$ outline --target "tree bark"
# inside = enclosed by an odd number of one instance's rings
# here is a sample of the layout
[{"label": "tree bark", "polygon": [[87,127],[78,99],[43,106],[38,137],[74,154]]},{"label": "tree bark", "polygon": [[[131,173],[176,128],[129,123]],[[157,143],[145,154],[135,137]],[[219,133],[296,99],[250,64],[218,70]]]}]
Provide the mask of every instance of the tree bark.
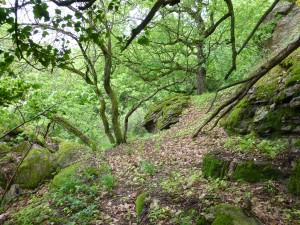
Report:
[{"label": "tree bark", "polygon": [[98,87],[97,85],[95,88],[95,92],[99,101],[100,105],[99,111],[99,115],[102,121],[104,128],[105,133],[107,137],[108,137],[110,142],[113,144],[115,143],[115,140],[110,130],[109,123],[105,112],[106,110],[106,103],[103,96]]},{"label": "tree bark", "polygon": [[201,64],[199,67],[198,73],[196,74],[197,90],[197,94],[199,95],[203,94],[206,90],[206,70]]},{"label": "tree bark", "polygon": [[114,91],[111,86],[111,81],[112,61],[111,41],[110,38],[107,42],[107,50],[103,45],[102,48],[101,48],[103,52],[105,58],[104,79],[104,88],[111,102],[112,108],[112,125],[114,133],[116,140],[116,144],[126,143],[123,135],[121,129],[119,121],[119,117],[118,100]]},{"label": "tree bark", "polygon": [[68,131],[78,137],[84,143],[90,147],[94,150],[96,150],[96,147],[94,142],[84,134],[77,128],[67,120],[65,118],[55,115],[51,115],[50,118],[57,123],[63,127]]}]

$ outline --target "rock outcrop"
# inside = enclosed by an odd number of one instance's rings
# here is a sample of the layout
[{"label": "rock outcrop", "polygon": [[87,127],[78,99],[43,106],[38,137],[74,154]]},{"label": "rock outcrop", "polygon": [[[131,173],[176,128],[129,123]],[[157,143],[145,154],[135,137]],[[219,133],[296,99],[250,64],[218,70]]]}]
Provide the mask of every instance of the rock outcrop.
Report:
[{"label": "rock outcrop", "polygon": [[179,121],[179,117],[185,107],[187,107],[190,97],[188,96],[176,96],[157,103],[151,106],[146,115],[144,118],[144,122],[143,125],[146,129],[148,132],[153,133],[159,130],[168,129],[172,125],[178,122]]},{"label": "rock outcrop", "polygon": [[261,136],[267,136],[275,133],[284,134],[300,134],[300,50],[297,50],[292,54],[282,63],[269,72],[263,79],[259,81],[229,114],[223,122],[225,129],[231,133],[246,134],[251,133],[252,131]]}]

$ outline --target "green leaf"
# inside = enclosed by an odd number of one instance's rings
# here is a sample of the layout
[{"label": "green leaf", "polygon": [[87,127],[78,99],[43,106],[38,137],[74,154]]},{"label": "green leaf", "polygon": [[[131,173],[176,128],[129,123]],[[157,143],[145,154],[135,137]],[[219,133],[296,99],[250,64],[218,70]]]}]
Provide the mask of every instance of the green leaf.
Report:
[{"label": "green leaf", "polygon": [[35,4],[35,6],[33,8],[34,17],[38,19],[40,19],[44,18],[45,21],[49,21],[50,19],[49,12],[47,11],[48,5],[45,3],[41,3],[43,4]]},{"label": "green leaf", "polygon": [[59,15],[61,14],[61,10],[59,9],[55,9],[55,13]]},{"label": "green leaf", "polygon": [[148,46],[150,43],[149,39],[145,36],[142,37],[138,39],[138,44],[142,45],[145,46],[143,45]]}]

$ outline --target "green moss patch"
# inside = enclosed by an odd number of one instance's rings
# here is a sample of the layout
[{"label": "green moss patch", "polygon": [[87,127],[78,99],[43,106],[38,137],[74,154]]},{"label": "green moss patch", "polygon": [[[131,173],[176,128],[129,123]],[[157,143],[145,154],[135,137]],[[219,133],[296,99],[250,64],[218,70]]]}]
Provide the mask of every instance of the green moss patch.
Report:
[{"label": "green moss patch", "polygon": [[34,188],[38,186],[43,180],[50,177],[54,169],[53,164],[51,153],[46,149],[42,148],[38,148],[36,149],[32,149],[26,157],[21,165],[18,170],[16,177],[16,183],[20,185],[20,187],[25,188]]},{"label": "green moss patch", "polygon": [[203,158],[203,162],[202,171],[204,175],[205,178],[211,177],[214,178],[222,178],[227,175],[229,168],[229,166],[230,162],[223,159],[219,158],[214,154],[213,153],[209,153]]},{"label": "green moss patch", "polygon": [[222,124],[228,132],[234,134],[238,133],[245,134],[249,133],[249,127],[251,127],[253,123],[252,120],[253,114],[251,111],[249,103],[248,97],[245,97],[239,102],[223,121]]},{"label": "green moss patch", "polygon": [[296,195],[300,195],[300,160],[299,160],[292,172],[292,174],[289,180],[288,186],[288,190],[289,192],[294,194]]},{"label": "green moss patch", "polygon": [[83,156],[88,157],[88,156],[91,152],[88,148],[84,146],[74,142],[62,142],[60,145],[59,150],[54,154],[57,163],[60,168],[64,168],[77,161],[81,159]]},{"label": "green moss patch", "polygon": [[217,218],[213,221],[212,225],[258,225],[258,224],[253,218],[249,217],[240,209],[239,208],[232,205],[226,204],[221,204],[213,208],[213,213],[216,217]]},{"label": "green moss patch", "polygon": [[234,225],[233,220],[233,218],[229,215],[225,214],[221,214],[213,221],[212,225]]},{"label": "green moss patch", "polygon": [[54,178],[51,183],[50,187],[53,188],[65,187],[68,189],[74,189],[78,181],[77,176],[79,168],[81,165],[81,163],[76,163],[65,168],[58,173]]},{"label": "green moss patch", "polygon": [[283,175],[281,171],[278,168],[271,164],[266,162],[265,162],[244,161],[239,163],[238,164],[233,174],[233,178],[236,180],[242,180],[248,182],[255,182],[264,181],[272,179],[277,179],[282,177]]}]

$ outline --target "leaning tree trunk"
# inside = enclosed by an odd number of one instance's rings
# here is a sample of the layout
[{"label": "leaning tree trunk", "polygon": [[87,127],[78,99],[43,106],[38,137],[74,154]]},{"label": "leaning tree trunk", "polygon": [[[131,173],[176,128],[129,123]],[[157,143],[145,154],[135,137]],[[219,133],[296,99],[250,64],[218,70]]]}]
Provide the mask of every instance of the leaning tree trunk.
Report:
[{"label": "leaning tree trunk", "polygon": [[90,147],[94,150],[96,149],[96,146],[94,142],[84,134],[77,128],[66,119],[62,117],[56,115],[52,115],[48,117],[50,118],[57,123],[63,127],[68,131],[78,137],[84,143]]}]

